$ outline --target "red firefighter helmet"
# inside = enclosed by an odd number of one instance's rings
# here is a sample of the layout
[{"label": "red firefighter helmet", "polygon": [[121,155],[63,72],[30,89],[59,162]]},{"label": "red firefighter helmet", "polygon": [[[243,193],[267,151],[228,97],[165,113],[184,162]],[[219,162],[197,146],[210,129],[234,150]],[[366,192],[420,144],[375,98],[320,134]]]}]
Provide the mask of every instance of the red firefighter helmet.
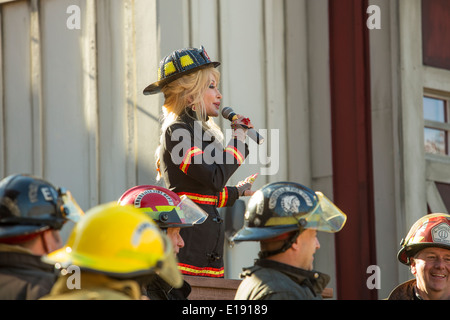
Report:
[{"label": "red firefighter helmet", "polygon": [[419,251],[427,247],[440,247],[450,250],[450,215],[441,213],[432,214],[426,215],[421,218],[413,225],[405,238],[400,243],[402,247],[398,253],[398,258],[401,263],[408,265],[410,264],[410,257],[414,256]]},{"label": "red firefighter helmet", "polygon": [[148,215],[158,224],[160,228],[180,228],[193,226],[195,224],[200,224],[204,222],[208,216],[206,212],[184,195],[180,197],[172,191],[162,187],[151,185],[140,185],[129,189],[118,199],[118,204],[123,205],[132,205],[144,212]]}]

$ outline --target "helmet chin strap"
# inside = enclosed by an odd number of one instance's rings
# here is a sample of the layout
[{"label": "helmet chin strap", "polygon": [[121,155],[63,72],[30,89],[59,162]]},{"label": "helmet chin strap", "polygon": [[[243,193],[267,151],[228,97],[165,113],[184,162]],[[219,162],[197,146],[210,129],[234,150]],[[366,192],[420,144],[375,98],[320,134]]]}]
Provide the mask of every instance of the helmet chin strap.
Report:
[{"label": "helmet chin strap", "polygon": [[51,253],[50,252],[48,248],[46,240],[44,236],[44,235],[45,230],[44,232],[41,232],[40,235],[42,246],[44,250],[45,254]]},{"label": "helmet chin strap", "polygon": [[264,259],[271,256],[287,251],[297,239],[298,236],[306,229],[302,228],[301,228],[297,231],[290,237],[286,240],[281,248],[269,251],[261,251],[257,254],[260,259]]},{"label": "helmet chin strap", "polygon": [[299,229],[290,237],[286,240],[281,248],[269,251],[260,251],[258,254],[259,258],[262,259],[281,253],[282,253],[288,250],[296,240],[297,238],[305,229],[307,222],[305,219],[301,218],[298,222],[298,225]]},{"label": "helmet chin strap", "polygon": [[260,251],[258,254],[259,258],[262,259],[281,253],[282,253],[288,250],[296,240],[299,235],[300,235],[301,231],[302,230],[299,230],[293,234],[290,238],[286,240],[281,248],[269,251]]}]

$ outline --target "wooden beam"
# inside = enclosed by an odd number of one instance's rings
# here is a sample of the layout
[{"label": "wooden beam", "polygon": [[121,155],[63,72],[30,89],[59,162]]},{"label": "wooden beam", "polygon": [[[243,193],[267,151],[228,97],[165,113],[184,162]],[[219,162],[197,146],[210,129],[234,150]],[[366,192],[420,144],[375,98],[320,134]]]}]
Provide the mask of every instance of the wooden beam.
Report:
[{"label": "wooden beam", "polygon": [[366,288],[367,266],[376,265],[374,219],[371,131],[370,66],[368,43],[368,30],[365,23],[367,1],[352,0],[333,1],[329,0],[330,59],[331,106],[332,122],[333,176],[334,203],[348,216],[347,224],[336,236],[336,275],[338,299],[377,299],[377,291]]}]

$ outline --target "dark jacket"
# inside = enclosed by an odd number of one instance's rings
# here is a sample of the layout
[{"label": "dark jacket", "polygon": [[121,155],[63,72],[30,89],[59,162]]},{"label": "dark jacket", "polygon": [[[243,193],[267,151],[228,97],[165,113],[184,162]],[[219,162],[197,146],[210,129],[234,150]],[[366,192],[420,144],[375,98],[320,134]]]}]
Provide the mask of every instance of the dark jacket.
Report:
[{"label": "dark jacket", "polygon": [[244,278],[236,293],[235,300],[322,300],[321,293],[328,283],[330,279],[328,275],[314,271],[309,271],[274,261],[265,259],[261,259],[256,261],[253,267],[245,269],[240,278]]},{"label": "dark jacket", "polygon": [[[15,251],[0,251],[0,300],[35,300],[49,293],[57,278],[53,265],[47,264],[41,261],[41,257],[28,253],[23,249],[9,249]],[[5,244],[0,247],[5,248]],[[12,248],[16,246],[7,246]]]},{"label": "dark jacket", "polygon": [[155,275],[152,279],[150,283],[145,286],[144,294],[151,300],[187,300],[189,295],[191,291],[191,286],[184,280],[182,288],[174,288],[171,286],[159,276]]},{"label": "dark jacket", "polygon": [[186,195],[208,213],[208,217],[204,223],[188,228],[183,228],[180,233],[185,243],[185,247],[181,249],[178,255],[179,267],[183,274],[198,276],[219,277],[224,277],[223,249],[224,243],[224,229],[223,220],[220,216],[217,207],[232,206],[239,197],[237,187],[225,186],[228,180],[239,167],[248,155],[248,145],[236,139],[231,139],[225,148],[201,128],[201,122],[196,121],[193,111],[189,109],[189,111],[181,116],[171,125],[167,128],[161,142],[160,155],[160,168],[166,187],[180,195]]},{"label": "dark jacket", "polygon": [[399,285],[395,288],[393,289],[388,298],[388,300],[421,300],[421,298],[417,295],[415,290],[416,284],[416,279],[412,279],[410,280],[405,282]]}]

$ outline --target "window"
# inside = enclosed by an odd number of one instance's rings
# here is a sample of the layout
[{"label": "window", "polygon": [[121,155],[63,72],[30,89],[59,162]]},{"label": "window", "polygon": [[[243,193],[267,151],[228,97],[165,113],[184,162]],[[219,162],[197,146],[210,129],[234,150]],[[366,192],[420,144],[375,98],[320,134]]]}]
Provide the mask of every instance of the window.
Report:
[{"label": "window", "polygon": [[436,186],[439,192],[442,199],[443,203],[447,209],[447,212],[450,212],[450,184],[436,182]]},{"label": "window", "polygon": [[435,154],[447,156],[449,155],[449,134],[450,130],[449,115],[449,99],[442,96],[428,95],[424,95],[423,100],[424,130],[424,136],[425,152],[431,154]]}]

